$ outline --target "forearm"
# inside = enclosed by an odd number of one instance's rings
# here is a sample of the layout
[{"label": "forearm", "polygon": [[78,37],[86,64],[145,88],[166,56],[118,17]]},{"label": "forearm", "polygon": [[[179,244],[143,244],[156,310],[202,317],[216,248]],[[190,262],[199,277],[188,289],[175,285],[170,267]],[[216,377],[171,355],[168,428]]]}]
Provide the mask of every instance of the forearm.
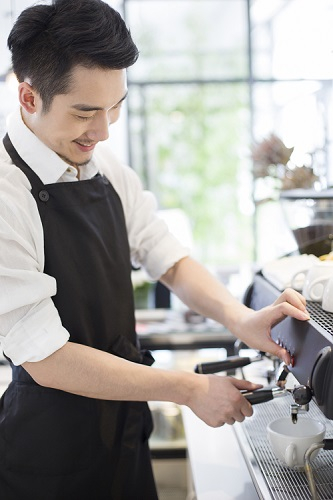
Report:
[{"label": "forearm", "polygon": [[45,360],[34,363],[28,362],[22,365],[38,384],[75,394],[96,399],[130,401],[169,401],[188,406],[204,421],[209,425],[216,426],[243,420],[245,416],[252,415],[252,407],[242,395],[240,390],[255,390],[258,386],[246,381],[211,375],[199,375],[191,372],[167,371],[133,363],[104,352],[85,346],[69,342]]},{"label": "forearm", "polygon": [[245,316],[250,310],[234,297],[231,294],[225,286],[220,282],[205,268],[202,265],[190,258],[184,258],[165,274],[160,280],[173,291],[188,307],[204,316],[215,320],[223,324],[233,332],[237,331],[238,324],[241,316]]},{"label": "forearm", "polygon": [[160,279],[185,303],[194,310],[225,325],[233,334],[244,342],[250,347],[273,354],[281,358],[288,364],[290,363],[290,354],[283,348],[271,340],[271,328],[288,316],[304,321],[310,319],[306,309],[306,303],[304,297],[293,289],[286,289],[273,303],[257,311],[247,307],[231,295],[227,289],[202,266],[191,258],[183,258]]},{"label": "forearm", "polygon": [[144,401],[154,400],[171,401],[181,404],[188,404],[188,398],[198,381],[195,374],[183,372],[173,372],[157,369],[134,363],[110,354],[85,346],[69,342],[60,349],[50,356],[41,361],[34,363],[29,362],[22,364],[25,369],[39,385],[54,388],[75,394],[98,399],[113,400]]}]

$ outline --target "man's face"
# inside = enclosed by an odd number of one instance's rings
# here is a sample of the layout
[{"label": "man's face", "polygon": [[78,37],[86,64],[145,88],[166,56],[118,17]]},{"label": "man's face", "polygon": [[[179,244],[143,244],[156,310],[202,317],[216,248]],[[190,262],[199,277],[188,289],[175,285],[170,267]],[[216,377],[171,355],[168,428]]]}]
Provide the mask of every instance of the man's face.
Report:
[{"label": "man's face", "polygon": [[47,112],[43,112],[43,104],[38,94],[36,96],[36,110],[33,114],[23,115],[27,124],[37,137],[69,164],[76,165],[84,165],[90,160],[95,146],[99,141],[107,140],[109,133],[109,125],[117,121],[120,113],[121,104],[126,96],[126,70],[105,70],[98,68],[88,69],[78,65],[72,72],[70,89],[67,94],[56,95],[53,100],[51,106]]}]

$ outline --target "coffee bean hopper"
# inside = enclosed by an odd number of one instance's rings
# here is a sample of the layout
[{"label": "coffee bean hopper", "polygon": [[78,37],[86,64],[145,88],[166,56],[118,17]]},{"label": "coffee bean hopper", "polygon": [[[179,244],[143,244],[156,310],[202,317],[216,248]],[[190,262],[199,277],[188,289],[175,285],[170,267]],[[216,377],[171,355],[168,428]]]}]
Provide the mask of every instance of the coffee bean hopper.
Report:
[{"label": "coffee bean hopper", "polygon": [[[333,398],[333,313],[324,312],[319,303],[307,301],[307,306],[311,319],[305,323],[288,317],[272,329],[272,338],[290,352],[293,363],[289,366],[282,365],[279,360],[271,357],[274,372],[268,386],[252,393],[244,393],[245,397],[254,405],[254,415],[243,422],[234,424],[233,428],[259,497],[264,500],[276,499],[280,500],[291,499],[333,499],[333,450]],[[328,451],[322,452],[311,462],[311,454],[314,450],[308,449],[304,470],[294,470],[280,463],[273,453],[267,438],[266,431],[269,422],[288,415],[297,426],[297,418],[312,418],[321,421],[326,427],[325,441],[318,446]],[[259,272],[254,278],[253,282],[245,294],[244,303],[256,310],[266,306],[275,301],[281,292],[265,279]],[[236,369],[269,357],[263,352],[251,358],[235,356],[220,362],[197,365],[194,370],[199,373],[216,373],[222,371],[233,373]]]}]

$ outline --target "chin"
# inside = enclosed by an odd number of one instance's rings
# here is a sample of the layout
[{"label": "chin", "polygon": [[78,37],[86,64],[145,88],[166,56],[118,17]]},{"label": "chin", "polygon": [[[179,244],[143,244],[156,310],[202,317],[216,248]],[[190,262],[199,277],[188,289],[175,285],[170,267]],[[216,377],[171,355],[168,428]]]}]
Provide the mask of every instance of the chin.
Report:
[{"label": "chin", "polygon": [[57,153],[60,158],[65,162],[70,165],[75,166],[83,166],[89,163],[92,157],[92,155],[90,155],[87,159],[87,156],[84,160],[82,157],[79,159],[77,159],[71,158],[60,153]]}]

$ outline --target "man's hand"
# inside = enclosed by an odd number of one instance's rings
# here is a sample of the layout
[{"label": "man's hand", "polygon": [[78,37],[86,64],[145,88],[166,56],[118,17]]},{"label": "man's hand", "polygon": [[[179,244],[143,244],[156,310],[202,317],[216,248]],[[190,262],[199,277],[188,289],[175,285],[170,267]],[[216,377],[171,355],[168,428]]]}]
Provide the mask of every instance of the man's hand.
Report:
[{"label": "man's hand", "polygon": [[252,405],[246,399],[239,390],[253,391],[263,386],[246,381],[233,378],[214,375],[197,375],[199,383],[193,392],[187,405],[191,408],[194,413],[207,424],[213,427],[219,427],[226,423],[231,425],[236,422],[242,422],[246,417],[250,417],[253,413]]},{"label": "man's hand", "polygon": [[286,317],[290,316],[299,320],[309,320],[309,315],[307,311],[305,298],[298,292],[290,288],[286,289],[273,304],[258,311],[254,311],[243,304],[233,297],[226,287],[209,273],[210,272],[189,256],[178,261],[165,275],[161,277],[161,281],[167,286],[191,309],[226,326],[232,333],[250,347],[276,355],[281,358],[288,364],[290,363],[290,355],[270,338],[271,328]]},{"label": "man's hand", "polygon": [[304,297],[295,290],[288,288],[283,292],[273,304],[256,311],[249,309],[243,314],[237,327],[237,336],[250,347],[257,349],[261,351],[268,352],[279,357],[287,364],[291,362],[289,353],[283,348],[275,343],[271,338],[271,328],[288,316],[304,321],[310,319],[310,317],[306,309],[306,302]]}]

